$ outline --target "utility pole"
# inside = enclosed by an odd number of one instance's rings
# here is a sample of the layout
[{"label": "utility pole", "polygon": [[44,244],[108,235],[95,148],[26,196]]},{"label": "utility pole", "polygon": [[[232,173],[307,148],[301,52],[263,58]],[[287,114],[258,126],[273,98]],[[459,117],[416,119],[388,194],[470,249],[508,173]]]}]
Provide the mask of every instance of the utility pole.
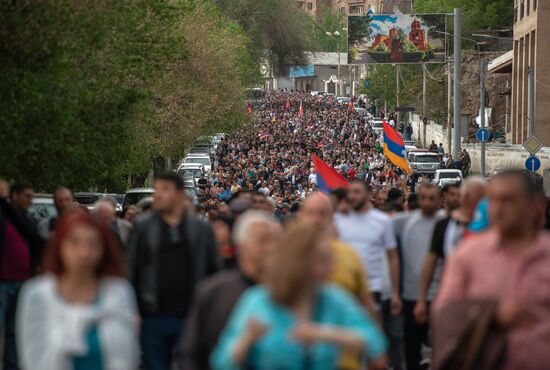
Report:
[{"label": "utility pole", "polygon": [[[480,121],[480,125],[481,129],[486,127],[485,114],[485,76],[487,63],[484,60],[480,60]],[[482,141],[481,144],[480,162],[481,172],[481,176],[485,178],[486,172],[486,162],[485,141]]]},{"label": "utility pole", "polygon": [[535,112],[535,73],[534,69],[531,65],[528,70],[529,84],[529,135],[531,136],[535,135],[535,122],[534,118]]},{"label": "utility pole", "polygon": [[424,117],[423,116],[422,122],[423,120],[423,147],[426,148],[427,146],[427,138],[426,140],[427,127],[426,129],[427,124],[426,120],[424,118],[427,118],[427,105],[426,94],[427,84],[426,67],[425,63],[422,63],[423,78],[422,85],[422,113]]},{"label": "utility pole", "polygon": [[[339,39],[337,38],[337,44],[338,64],[337,72],[338,76],[337,75],[338,82],[338,96],[342,96],[342,92],[341,73],[340,74],[341,68],[341,64],[340,49],[339,44],[340,46]],[[338,35],[335,37],[340,37],[339,36],[339,33]]]},{"label": "utility pole", "polygon": [[452,73],[451,64],[449,61],[447,64],[448,79],[447,104],[448,113],[447,111],[447,153],[452,153]]},{"label": "utility pole", "polygon": [[455,161],[459,160],[461,151],[461,35],[461,14],[460,9],[456,8],[454,10],[454,86],[454,135],[453,156]]},{"label": "utility pole", "polygon": [[[400,66],[398,63],[396,66],[396,107],[399,107],[400,105],[400,85],[399,81],[400,73]],[[399,119],[399,112],[396,112],[396,116],[395,119],[397,122],[396,121],[396,126],[398,125]]]}]

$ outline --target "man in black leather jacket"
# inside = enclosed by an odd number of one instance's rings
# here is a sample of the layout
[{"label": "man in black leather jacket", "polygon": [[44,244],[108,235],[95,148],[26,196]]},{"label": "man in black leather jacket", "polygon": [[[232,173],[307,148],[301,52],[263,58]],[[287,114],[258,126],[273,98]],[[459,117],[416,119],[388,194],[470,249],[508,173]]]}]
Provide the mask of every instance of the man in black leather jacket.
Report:
[{"label": "man in black leather jacket", "polygon": [[219,263],[212,229],[208,224],[200,220],[191,213],[190,203],[186,197],[182,178],[173,172],[155,176],[153,210],[142,216],[135,222],[128,244],[128,276],[135,289],[140,313],[142,317],[141,340],[145,370],[169,370],[172,362],[172,353],[185,325],[185,319],[192,300],[196,284],[205,277],[218,271]]}]

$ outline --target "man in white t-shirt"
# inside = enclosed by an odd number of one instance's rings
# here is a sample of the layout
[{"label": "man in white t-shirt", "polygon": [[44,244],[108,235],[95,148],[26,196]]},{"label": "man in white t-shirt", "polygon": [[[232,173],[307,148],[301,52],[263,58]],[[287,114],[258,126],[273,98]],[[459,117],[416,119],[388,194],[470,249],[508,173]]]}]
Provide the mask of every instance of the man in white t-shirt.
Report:
[{"label": "man in white t-shirt", "polygon": [[384,256],[387,254],[392,284],[391,301],[391,311],[394,316],[401,311],[402,302],[399,294],[400,274],[399,258],[395,236],[392,222],[389,216],[378,210],[374,209],[370,200],[371,194],[367,184],[360,181],[355,181],[350,184],[348,199],[353,211],[347,214],[339,214],[335,215],[335,221],[341,240],[350,245],[359,253],[367,273],[372,294],[375,300],[380,304],[383,287],[384,271],[383,266]]},{"label": "man in white t-shirt", "polygon": [[308,182],[310,187],[312,187],[313,184],[317,186],[318,185],[317,181],[317,177],[316,173],[312,170],[308,178]]}]

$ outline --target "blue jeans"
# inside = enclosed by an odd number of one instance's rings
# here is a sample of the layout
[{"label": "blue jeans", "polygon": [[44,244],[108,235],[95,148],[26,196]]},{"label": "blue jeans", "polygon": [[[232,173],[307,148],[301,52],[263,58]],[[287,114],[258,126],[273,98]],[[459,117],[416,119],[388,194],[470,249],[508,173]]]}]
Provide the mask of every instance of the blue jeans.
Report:
[{"label": "blue jeans", "polygon": [[170,370],[174,361],[174,354],[177,346],[182,335],[185,321],[183,318],[171,316],[156,316],[146,317],[142,318],[142,323],[140,339],[142,349],[143,359],[145,370]]},{"label": "blue jeans", "polygon": [[383,327],[389,341],[389,348],[388,355],[391,369],[398,370],[403,369],[403,349],[404,345],[403,318],[403,314],[393,315],[391,313],[391,302],[387,300],[382,302],[382,309]]},{"label": "blue jeans", "polygon": [[17,297],[23,282],[0,282],[0,335],[4,337],[3,368],[5,370],[17,370],[19,369],[17,357],[15,334],[15,320]]}]

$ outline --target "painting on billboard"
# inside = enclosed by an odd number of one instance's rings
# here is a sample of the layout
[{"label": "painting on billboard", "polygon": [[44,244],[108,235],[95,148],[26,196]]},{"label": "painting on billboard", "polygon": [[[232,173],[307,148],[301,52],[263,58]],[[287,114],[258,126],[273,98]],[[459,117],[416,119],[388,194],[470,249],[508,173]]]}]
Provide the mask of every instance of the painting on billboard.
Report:
[{"label": "painting on billboard", "polygon": [[383,63],[441,63],[445,61],[445,14],[404,14],[397,12],[393,14],[384,15],[380,14],[367,14],[363,16],[348,16],[348,48],[349,64]]}]

